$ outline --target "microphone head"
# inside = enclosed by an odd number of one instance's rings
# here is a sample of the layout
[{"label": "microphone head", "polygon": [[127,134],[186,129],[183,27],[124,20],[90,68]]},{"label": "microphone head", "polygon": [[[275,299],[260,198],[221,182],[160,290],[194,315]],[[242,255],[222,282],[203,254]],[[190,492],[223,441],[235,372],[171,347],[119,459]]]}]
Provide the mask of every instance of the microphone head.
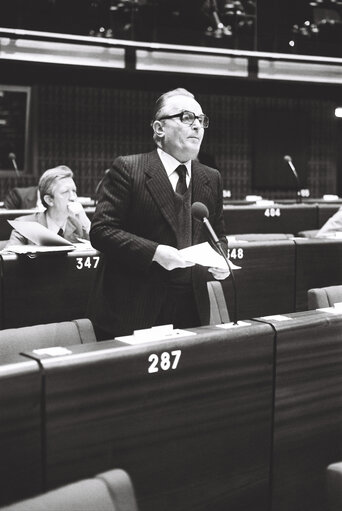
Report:
[{"label": "microphone head", "polygon": [[15,153],[11,152],[8,154],[8,158],[12,160],[15,159],[16,159],[16,157]]},{"label": "microphone head", "polygon": [[196,219],[203,221],[204,218],[208,218],[209,217],[209,213],[208,209],[203,203],[199,202],[196,202],[191,205],[192,216]]},{"label": "microphone head", "polygon": [[292,162],[292,160],[291,156],[287,155],[284,155],[284,160],[287,162]]}]

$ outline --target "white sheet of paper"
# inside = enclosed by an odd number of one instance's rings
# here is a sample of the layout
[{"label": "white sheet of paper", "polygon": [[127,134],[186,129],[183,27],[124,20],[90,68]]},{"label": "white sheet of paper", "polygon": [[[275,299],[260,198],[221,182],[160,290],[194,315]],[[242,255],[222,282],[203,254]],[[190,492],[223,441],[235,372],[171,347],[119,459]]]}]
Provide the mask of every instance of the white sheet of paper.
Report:
[{"label": "white sheet of paper", "polygon": [[[76,247],[72,245],[70,246],[65,245],[63,246],[50,246],[28,245],[13,245],[3,250],[3,252],[12,252],[18,254],[29,254],[27,255],[34,254],[49,253],[62,252],[68,252],[72,251],[76,249]],[[83,251],[83,246],[82,249]]]},{"label": "white sheet of paper", "polygon": [[[187,261],[195,263],[203,266],[219,268],[225,270],[227,269],[227,264],[224,258],[217,252],[212,248],[208,242],[205,242],[200,244],[185,248],[180,250],[180,252]],[[239,269],[242,267],[234,265],[230,260],[231,267],[234,269]]]},{"label": "white sheet of paper", "polygon": [[34,243],[38,245],[49,246],[73,246],[73,244],[57,234],[37,222],[32,221],[8,220],[9,224],[17,231],[22,235]]},{"label": "white sheet of paper", "polygon": [[61,347],[57,346],[55,347],[36,349],[32,352],[38,355],[43,355],[45,354],[51,356],[60,356],[70,354],[72,354],[72,351],[64,347]]}]

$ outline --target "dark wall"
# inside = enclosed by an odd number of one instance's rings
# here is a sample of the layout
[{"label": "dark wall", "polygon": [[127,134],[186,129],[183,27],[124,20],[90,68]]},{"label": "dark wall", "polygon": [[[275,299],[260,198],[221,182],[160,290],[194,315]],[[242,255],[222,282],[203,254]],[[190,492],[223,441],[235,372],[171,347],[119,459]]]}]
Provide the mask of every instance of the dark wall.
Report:
[{"label": "dark wall", "polygon": [[[149,124],[151,107],[156,98],[163,92],[174,87],[183,86],[195,93],[203,108],[210,118],[210,126],[206,133],[202,149],[214,157],[223,176],[224,188],[232,190],[232,198],[241,198],[250,193],[257,193],[269,198],[293,198],[293,191],[284,189],[253,188],[256,150],[262,141],[266,159],[283,166],[283,154],[278,154],[276,145],[260,132],[260,113],[266,110],[287,112],[296,124],[296,117],[305,117],[307,131],[293,158],[301,175],[300,163],[305,166],[306,182],[311,191],[311,196],[320,196],[325,193],[336,193],[338,140],[334,109],[339,103],[340,92],[337,87],[319,87],[309,84],[303,85],[264,83],[180,75],[170,75],[92,70],[22,64],[1,64],[0,71],[7,83],[32,85],[32,109],[31,114],[32,144],[31,173],[21,178],[19,183],[14,178],[0,177],[0,196],[3,197],[7,189],[15,184],[27,185],[36,182],[38,177],[45,169],[58,164],[68,164],[75,172],[80,195],[92,194],[105,169],[117,155],[148,151],[152,148],[152,132]],[[286,137],[286,130],[279,128],[279,136]],[[279,115],[279,126],[284,122]],[[289,138],[293,137],[289,130]]]}]

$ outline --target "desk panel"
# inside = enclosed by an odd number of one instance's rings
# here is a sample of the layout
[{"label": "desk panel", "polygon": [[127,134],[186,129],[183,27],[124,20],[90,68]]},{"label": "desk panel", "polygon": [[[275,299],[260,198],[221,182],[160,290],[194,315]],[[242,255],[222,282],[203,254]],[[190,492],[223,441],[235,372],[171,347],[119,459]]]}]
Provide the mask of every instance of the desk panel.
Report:
[{"label": "desk panel", "polygon": [[295,242],[296,246],[296,311],[307,310],[307,291],[311,288],[342,284],[342,241],[322,239],[301,239],[297,238]]},{"label": "desk panel", "polygon": [[27,361],[21,357],[22,361],[11,364],[0,365],[0,479],[1,483],[0,500],[0,506],[26,498],[43,491],[42,480],[41,422],[41,377],[39,372],[38,365],[35,361]]},{"label": "desk panel", "polygon": [[[115,467],[125,468],[132,478],[141,511],[226,511],[230,509],[237,511],[265,511],[268,507],[269,462],[270,458],[273,348],[274,333],[270,326],[252,322],[251,326],[223,330],[216,327],[205,327],[196,330],[198,335],[173,340],[113,349],[113,341],[97,343],[91,351],[85,345],[73,348],[73,355],[53,358],[41,357],[46,380],[47,477],[50,488]],[[170,354],[176,350],[181,352],[177,367],[173,369],[168,365],[166,353]],[[152,353],[160,360],[156,366],[152,366]]]},{"label": "desk panel", "polygon": [[1,318],[1,328],[12,328],[37,324],[71,320],[85,317],[89,295],[98,260],[98,255],[96,250],[90,251],[76,251],[66,254],[58,253],[41,255],[35,258],[31,258],[25,255],[18,255],[3,254],[0,259],[2,282],[0,302]]},{"label": "desk panel", "polygon": [[302,230],[314,229],[317,228],[317,205],[299,204],[289,205],[275,204],[272,206],[260,206],[256,205],[244,206],[230,206],[224,205],[224,214],[226,234],[261,233],[296,233]]},{"label": "desk panel", "polygon": [[308,313],[300,313],[289,315],[292,319],[284,322],[273,322],[277,335],[274,431],[273,462],[273,511],[327,511],[326,501],[325,470],[328,464],[342,459],[342,315],[336,316],[314,311]]},{"label": "desk panel", "polygon": [[[242,267],[234,272],[238,296],[238,319],[257,317],[264,315],[283,313],[295,311],[295,246],[293,241],[285,240],[284,241],[252,242],[241,244],[234,242],[229,243],[230,256],[233,263]],[[229,276],[222,284],[230,316],[234,318],[234,297],[232,280]]]}]

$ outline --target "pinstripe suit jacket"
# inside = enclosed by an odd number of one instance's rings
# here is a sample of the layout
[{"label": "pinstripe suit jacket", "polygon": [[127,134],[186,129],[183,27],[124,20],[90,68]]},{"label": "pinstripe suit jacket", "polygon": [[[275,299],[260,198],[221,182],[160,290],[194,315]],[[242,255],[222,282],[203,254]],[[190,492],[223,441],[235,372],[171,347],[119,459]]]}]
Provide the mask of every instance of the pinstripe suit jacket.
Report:
[{"label": "pinstripe suit jacket", "polygon": [[[89,314],[95,324],[115,336],[131,334],[135,329],[152,327],[158,315],[165,295],[167,270],[151,260],[159,243],[177,247],[176,231],[177,223],[174,201],[174,192],[156,149],[150,153],[118,157],[104,179],[98,204],[93,218],[90,236],[92,245],[102,253],[94,290],[92,294]],[[193,160],[192,165],[192,201],[204,202],[209,211],[209,219],[215,231],[225,244],[222,204],[222,184],[219,172]],[[206,293],[206,281],[212,278],[207,269],[196,265],[193,269],[192,276],[196,300],[200,314],[209,306],[202,301]],[[201,221],[192,220],[192,243],[196,244],[208,240],[206,229]]]}]

